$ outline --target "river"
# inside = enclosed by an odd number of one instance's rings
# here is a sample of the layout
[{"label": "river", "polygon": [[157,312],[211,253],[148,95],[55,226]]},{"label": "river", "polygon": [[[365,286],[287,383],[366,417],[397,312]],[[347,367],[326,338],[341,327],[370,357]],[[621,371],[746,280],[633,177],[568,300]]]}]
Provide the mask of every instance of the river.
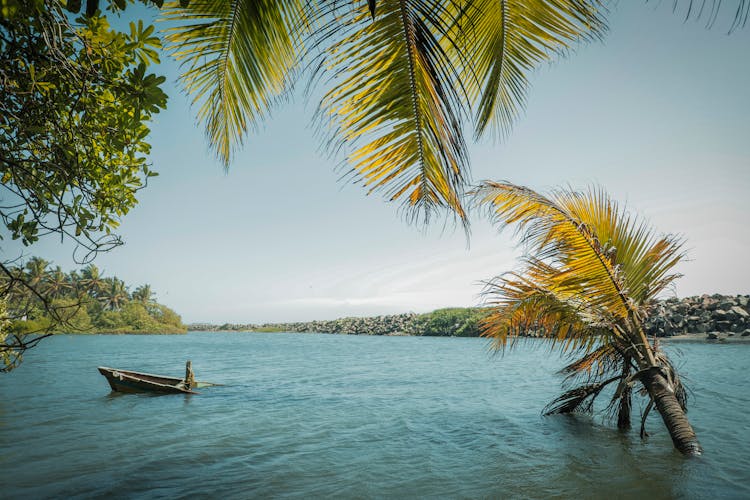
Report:
[{"label": "river", "polygon": [[[666,347],[692,389],[689,417],[705,449],[704,457],[687,460],[676,452],[656,411],[648,420],[649,439],[642,441],[635,430],[623,435],[599,416],[540,416],[544,405],[561,393],[559,369],[565,361],[537,341],[524,342],[503,356],[492,355],[486,340],[473,338],[388,337],[271,333],[192,333],[182,336],[57,336],[43,341],[16,371],[0,376],[0,498],[237,498],[272,497],[611,498],[750,498],[750,345],[674,344]],[[122,395],[113,393],[96,368],[100,365],[181,376],[186,359],[191,359],[197,378],[225,385],[202,389],[200,395]],[[643,398],[636,398],[634,417],[643,406]]]}]

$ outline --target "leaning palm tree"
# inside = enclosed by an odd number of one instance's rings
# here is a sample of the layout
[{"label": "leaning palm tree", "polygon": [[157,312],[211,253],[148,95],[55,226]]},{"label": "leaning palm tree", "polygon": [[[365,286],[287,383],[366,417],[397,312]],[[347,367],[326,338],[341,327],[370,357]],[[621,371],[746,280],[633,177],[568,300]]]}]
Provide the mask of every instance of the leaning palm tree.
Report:
[{"label": "leaning palm tree", "polygon": [[[477,138],[488,133],[501,138],[517,119],[527,97],[528,77],[535,69],[584,40],[599,39],[606,30],[607,0],[234,0],[191,0],[168,4],[163,17],[170,22],[167,39],[174,55],[183,65],[182,83],[198,108],[198,119],[205,124],[208,140],[226,166],[249,130],[259,125],[305,73],[323,88],[317,116],[330,127],[325,142],[331,152],[344,151],[351,178],[360,181],[370,192],[378,191],[391,201],[400,201],[410,215],[425,218],[446,207],[465,222],[466,216],[462,201],[471,176],[464,131],[472,127]],[[688,17],[704,16],[710,24],[718,15],[722,0],[682,1],[673,5],[685,5]],[[726,10],[733,14],[732,29],[747,22],[750,0],[733,0]]]},{"label": "leaning palm tree", "polygon": [[702,449],[686,416],[685,390],[672,364],[656,342],[650,343],[643,326],[649,306],[659,294],[679,276],[673,269],[683,256],[681,240],[673,235],[659,236],[642,220],[629,214],[599,188],[583,192],[559,190],[545,196],[527,188],[508,183],[485,182],[474,192],[479,204],[489,208],[494,219],[500,225],[515,224],[526,250],[522,270],[498,276],[488,283],[487,297],[494,310],[482,323],[483,335],[493,338],[497,348],[504,348],[511,339],[523,334],[550,338],[553,345],[581,356],[562,370],[570,379],[583,383],[566,392],[548,406],[547,413],[566,413],[591,410],[595,399],[606,386],[616,384],[609,406],[622,429],[629,427],[633,385],[641,384],[650,399],[642,421],[655,404],[678,450],[687,455],[699,455]]}]

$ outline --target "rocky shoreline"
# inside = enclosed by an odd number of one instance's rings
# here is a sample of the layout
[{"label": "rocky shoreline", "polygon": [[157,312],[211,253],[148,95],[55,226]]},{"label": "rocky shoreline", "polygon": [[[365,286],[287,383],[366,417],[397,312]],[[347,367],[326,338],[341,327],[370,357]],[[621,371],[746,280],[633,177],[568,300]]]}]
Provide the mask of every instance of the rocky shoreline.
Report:
[{"label": "rocky shoreline", "polygon": [[658,302],[651,308],[649,317],[645,322],[647,333],[659,337],[665,337],[675,341],[700,339],[717,341],[750,340],[750,296],[746,295],[730,296],[716,294],[681,298],[671,298]]},{"label": "rocky shoreline", "polygon": [[[366,335],[455,336],[475,337],[479,335],[478,323],[488,310],[481,308],[449,308],[423,314],[409,313],[368,317],[352,317],[321,321],[253,324],[229,324],[217,325],[198,322],[187,326],[189,331],[256,332],[286,332]],[[647,334],[673,341],[704,341],[727,342],[750,341],[750,295],[731,296],[715,294],[680,298],[670,298],[656,302],[650,309],[645,324]]]}]

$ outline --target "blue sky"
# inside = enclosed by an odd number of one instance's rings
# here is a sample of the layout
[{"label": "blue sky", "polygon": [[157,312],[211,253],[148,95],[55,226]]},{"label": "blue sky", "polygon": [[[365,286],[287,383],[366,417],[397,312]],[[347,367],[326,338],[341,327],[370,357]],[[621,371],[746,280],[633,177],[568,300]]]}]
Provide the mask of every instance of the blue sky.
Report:
[{"label": "blue sky", "polygon": [[[153,166],[160,173],[140,195],[140,203],[123,221],[120,232],[127,244],[96,260],[107,275],[116,275],[131,284],[151,283],[159,300],[178,311],[186,322],[256,322],[336,318],[342,316],[428,311],[438,307],[476,305],[483,280],[514,268],[517,252],[509,232],[500,235],[484,221],[475,218],[469,247],[461,229],[411,226],[400,217],[396,206],[339,179],[337,160],[322,154],[310,120],[316,105],[298,96],[248,137],[227,174],[211,154],[186,97],[178,91],[176,65],[167,61],[161,70],[168,76],[169,109],[152,124]],[[725,23],[706,30],[702,22],[685,22],[666,5],[621,2],[610,13],[611,30],[603,42],[583,45],[563,60],[534,72],[526,113],[505,142],[483,141],[470,147],[473,179],[505,179],[542,190],[565,184],[575,187],[598,183],[662,231],[681,233],[688,241],[689,260],[678,269],[685,274],[673,292],[680,296],[707,293],[750,293],[750,267],[748,263],[750,207],[750,27],[727,36]],[[26,255],[40,255],[68,269],[74,268],[71,246],[50,239],[25,250]]]}]

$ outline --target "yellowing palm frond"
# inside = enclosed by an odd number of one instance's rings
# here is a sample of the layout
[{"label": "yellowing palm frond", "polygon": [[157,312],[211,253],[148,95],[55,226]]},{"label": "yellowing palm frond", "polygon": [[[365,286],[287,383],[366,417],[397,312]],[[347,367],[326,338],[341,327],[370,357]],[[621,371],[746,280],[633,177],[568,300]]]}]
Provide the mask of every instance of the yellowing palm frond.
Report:
[{"label": "yellowing palm frond", "polygon": [[266,116],[275,100],[284,92],[290,73],[297,62],[298,40],[296,27],[304,17],[303,0],[191,0],[185,9],[174,3],[169,5],[163,15],[164,20],[173,22],[173,26],[167,29],[167,40],[174,56],[186,69],[181,78],[187,92],[192,95],[194,103],[199,105],[198,120],[205,122],[208,139],[223,163],[228,165],[234,147],[242,142],[249,126]]},{"label": "yellowing palm frond", "polygon": [[554,292],[549,289],[548,276],[557,271],[540,261],[529,261],[523,275],[516,273],[507,273],[488,282],[484,292],[487,305],[491,306],[491,313],[481,321],[482,335],[493,339],[496,348],[505,348],[510,338],[527,335],[539,336],[552,339],[553,343],[561,342],[564,349],[590,351],[599,340],[598,335],[607,333],[607,330],[599,328],[587,312],[584,304],[571,295],[566,296],[562,291]]},{"label": "yellowing palm frond", "polygon": [[349,151],[348,160],[355,177],[361,179],[370,191],[382,191],[389,200],[400,200],[415,212],[427,218],[439,207],[449,207],[464,221],[466,217],[461,201],[468,168],[468,160],[461,124],[462,100],[457,89],[458,75],[455,65],[440,45],[448,29],[450,16],[440,0],[379,0],[374,21],[365,3],[349,8],[327,26],[321,36],[327,43],[322,68],[332,76],[331,87],[321,102],[319,116],[329,121],[333,134],[331,141],[334,145],[346,145]]},{"label": "yellowing palm frond", "polygon": [[[646,343],[641,324],[641,317],[648,302],[678,275],[670,272],[682,256],[680,239],[670,235],[659,237],[641,220],[628,214],[601,189],[591,189],[584,193],[560,189],[547,197],[527,188],[507,183],[486,182],[474,193],[479,204],[488,206],[496,222],[503,224],[515,224],[529,255],[525,260],[524,269],[511,280],[501,277],[502,286],[490,291],[496,296],[495,301],[504,305],[492,319],[499,322],[505,314],[510,322],[512,307],[525,305],[529,296],[538,295],[567,306],[574,305],[577,317],[583,323],[604,328],[613,342],[619,343],[622,350]],[[600,328],[591,328],[587,332],[601,336]],[[582,346],[582,340],[573,335],[571,342]],[[487,334],[496,335],[495,329],[488,323]],[[540,314],[545,314],[548,306],[540,307]]]}]

